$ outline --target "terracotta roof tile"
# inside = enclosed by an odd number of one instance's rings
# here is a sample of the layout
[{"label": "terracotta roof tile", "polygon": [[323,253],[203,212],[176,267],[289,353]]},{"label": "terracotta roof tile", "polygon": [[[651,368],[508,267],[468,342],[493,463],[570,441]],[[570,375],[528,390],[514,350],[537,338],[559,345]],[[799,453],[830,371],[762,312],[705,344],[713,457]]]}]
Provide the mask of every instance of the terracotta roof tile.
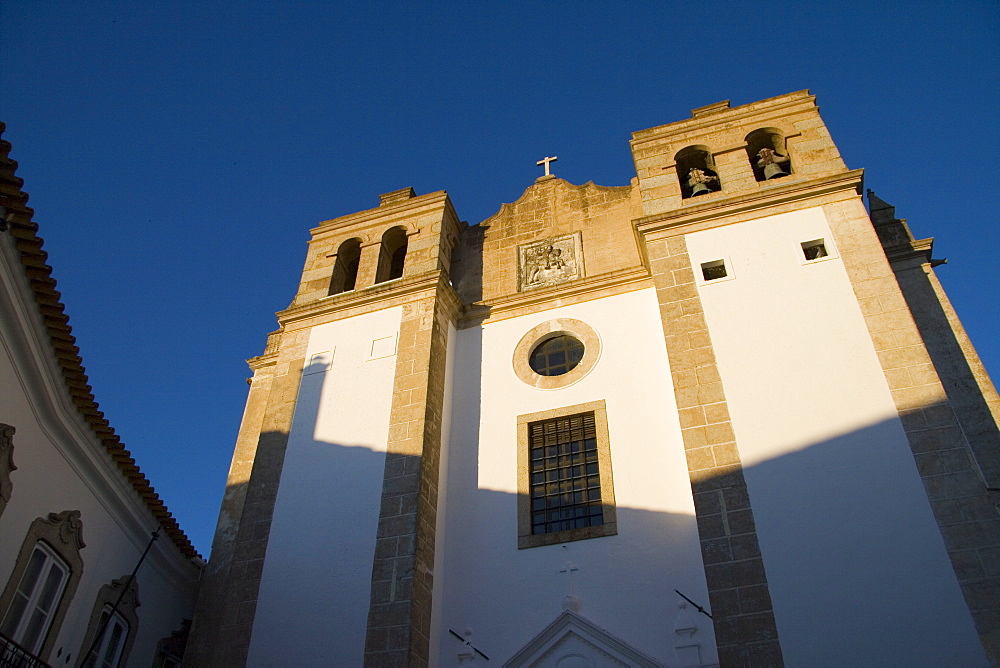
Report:
[{"label": "terracotta roof tile", "polygon": [[[8,157],[12,145],[0,138],[0,204],[7,208],[10,228],[8,232],[15,238],[22,265],[52,343],[53,355],[60,367],[69,396],[97,439],[163,528],[166,534],[186,557],[200,556],[148,481],[101,412],[94,397],[73,336],[60,294],[55,288],[56,282],[51,275],[51,267],[46,264],[47,254],[42,248],[43,240],[37,235],[38,225],[32,221],[33,210],[26,206],[28,195],[20,190],[24,181],[14,174],[18,163]],[[0,122],[0,136],[6,126]]]}]

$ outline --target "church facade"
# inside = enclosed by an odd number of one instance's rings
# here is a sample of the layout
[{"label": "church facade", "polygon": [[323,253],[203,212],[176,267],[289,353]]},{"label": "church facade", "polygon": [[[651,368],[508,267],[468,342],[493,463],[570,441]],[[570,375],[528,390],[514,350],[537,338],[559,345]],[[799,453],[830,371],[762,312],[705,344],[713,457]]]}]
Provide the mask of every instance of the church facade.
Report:
[{"label": "church facade", "polygon": [[870,214],[862,201],[862,171],[846,168],[807,90],[737,107],[724,102],[696,109],[688,119],[632,134],[636,176],[628,186],[573,185],[546,171],[522,195],[476,226],[462,222],[444,191],[418,196],[409,188],[382,195],[379,206],[315,226],[298,290],[261,356],[249,360],[254,374],[184,664],[202,666],[356,665],[661,666],[768,665],[984,665],[1000,661],[1000,438],[997,427],[1000,401],[933,272],[932,239],[917,240],[888,204],[869,193]]}]

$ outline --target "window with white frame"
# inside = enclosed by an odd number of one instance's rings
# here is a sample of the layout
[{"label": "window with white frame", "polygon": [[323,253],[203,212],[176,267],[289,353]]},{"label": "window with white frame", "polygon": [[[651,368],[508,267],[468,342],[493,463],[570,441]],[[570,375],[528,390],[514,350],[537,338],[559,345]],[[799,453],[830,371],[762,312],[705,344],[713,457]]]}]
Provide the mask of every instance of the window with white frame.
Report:
[{"label": "window with white frame", "polygon": [[103,586],[99,591],[94,604],[85,636],[79,651],[79,665],[86,668],[109,667],[127,664],[139,625],[137,609],[140,605],[137,580],[131,576],[123,576]]},{"label": "window with white frame", "polygon": [[84,565],[81,551],[86,545],[83,536],[83,525],[80,510],[65,510],[36,518],[31,524],[18,552],[12,569],[0,596],[0,633],[20,644],[26,651],[46,661],[54,648],[55,641],[80,581]]},{"label": "window with white frame", "polygon": [[12,600],[0,624],[0,631],[33,654],[37,654],[41,648],[69,578],[70,568],[45,542],[39,541],[35,545],[23,574],[14,593]]},{"label": "window with white frame", "polygon": [[85,668],[115,668],[119,663],[128,636],[129,628],[128,623],[121,614],[116,611],[112,616],[112,606],[105,606],[100,616],[98,633],[101,634],[81,665]]}]

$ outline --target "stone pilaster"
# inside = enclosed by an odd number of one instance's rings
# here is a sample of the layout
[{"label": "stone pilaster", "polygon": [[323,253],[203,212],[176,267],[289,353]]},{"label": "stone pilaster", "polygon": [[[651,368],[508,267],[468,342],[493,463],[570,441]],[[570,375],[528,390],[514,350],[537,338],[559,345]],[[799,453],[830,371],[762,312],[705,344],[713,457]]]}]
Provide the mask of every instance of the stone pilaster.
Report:
[{"label": "stone pilaster", "polygon": [[752,510],[726,399],[684,238],[677,236],[647,242],[648,258],[657,293],[691,483],[721,666],[781,666],[783,662],[764,566],[759,547]]},{"label": "stone pilaster", "polygon": [[376,547],[372,573],[371,598],[367,627],[365,665],[384,667],[393,666],[426,666],[428,661],[433,581],[434,549],[441,439],[449,327],[455,321],[458,303],[451,288],[441,283],[436,295],[404,306],[397,356],[395,381]]},{"label": "stone pilaster", "polygon": [[358,275],[356,281],[356,289],[360,290],[375,285],[376,275],[380,258],[382,244],[380,239],[375,239],[377,240],[362,244],[360,254]]},{"label": "stone pilaster", "polygon": [[974,462],[969,445],[880,242],[859,199],[825,206],[825,211],[879,359],[964,596],[991,664],[1000,666],[1000,521],[995,504]]},{"label": "stone pilaster", "polygon": [[939,376],[988,488],[995,491],[1000,500],[1000,398],[960,320],[943,289],[930,262],[913,262],[906,266],[892,265],[897,279]]},{"label": "stone pilaster", "polygon": [[869,189],[868,194],[872,221],[918,329],[987,487],[1000,496],[1000,398],[964,328],[935,274],[933,267],[944,262],[932,259],[933,238],[915,240],[905,220],[896,218],[895,208],[879,198]]},{"label": "stone pilaster", "polygon": [[235,545],[238,535],[264,414],[270,389],[273,365],[265,365],[257,370],[252,380],[246,407],[235,447],[212,546],[211,558],[204,571],[194,621],[185,653],[187,666],[209,666],[215,663],[216,638],[222,625],[227,622],[225,606],[219,604],[226,596]]},{"label": "stone pilaster", "polygon": [[240,667],[246,664],[272,517],[299,385],[304,358],[277,361],[268,386],[265,380],[258,395],[252,390],[224,498],[223,512],[212,549],[221,548],[219,554],[212,554],[213,569],[207,588],[201,594],[196,626],[193,632],[193,653],[186,658],[185,665],[205,668]]}]

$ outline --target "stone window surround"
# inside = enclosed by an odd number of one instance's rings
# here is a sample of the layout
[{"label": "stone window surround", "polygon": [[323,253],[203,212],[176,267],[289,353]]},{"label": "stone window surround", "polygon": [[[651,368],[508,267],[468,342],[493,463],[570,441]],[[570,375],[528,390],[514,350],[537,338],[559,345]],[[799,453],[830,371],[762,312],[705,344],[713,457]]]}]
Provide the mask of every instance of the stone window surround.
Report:
[{"label": "stone window surround", "polygon": [[[591,326],[579,320],[568,318],[556,318],[539,324],[524,334],[515,347],[512,363],[514,372],[521,381],[537,389],[547,390],[560,389],[573,385],[584,377],[594,368],[601,354],[601,343],[599,335]],[[584,345],[584,354],[578,365],[568,372],[558,376],[542,376],[530,368],[529,359],[532,351],[543,342],[560,335],[569,335],[579,340]]]},{"label": "stone window surround", "polygon": [[0,614],[6,614],[26,569],[31,555],[37,543],[43,542],[57,554],[69,568],[70,572],[59,602],[53,613],[46,636],[38,653],[38,657],[45,661],[51,652],[63,621],[81,579],[83,570],[83,562],[80,550],[86,546],[82,536],[82,524],[79,510],[69,510],[58,513],[50,513],[48,518],[38,518],[32,522],[16,559],[14,568],[0,599]]},{"label": "stone window surround", "polygon": [[[546,545],[554,545],[568,542],[617,534],[617,521],[607,416],[605,400],[595,401],[517,416],[518,506],[518,550]],[[593,411],[595,419],[599,472],[601,483],[601,495],[604,521],[602,525],[536,535],[531,534],[530,452],[529,423]]]},{"label": "stone window surround", "polygon": [[96,599],[88,624],[87,630],[76,661],[77,665],[82,665],[98,631],[102,614],[105,610],[110,611],[114,606],[122,592],[122,588],[128,581],[128,588],[116,611],[127,624],[126,635],[119,658],[118,665],[122,666],[128,664],[128,659],[138,631],[139,621],[137,609],[141,604],[138,597],[138,581],[134,578],[130,579],[127,574],[101,587]]},{"label": "stone window surround", "polygon": [[[70,576],[70,568],[55,550],[43,541],[37,541],[28,559],[28,566],[17,583],[16,592],[11,605],[4,612],[0,631],[15,642],[30,655],[39,652],[48,632],[52,619],[52,611],[60,599]],[[33,624],[36,612],[43,611],[40,627]],[[19,602],[23,606],[16,612],[14,606]],[[48,599],[49,605],[43,608],[42,601]]]}]

